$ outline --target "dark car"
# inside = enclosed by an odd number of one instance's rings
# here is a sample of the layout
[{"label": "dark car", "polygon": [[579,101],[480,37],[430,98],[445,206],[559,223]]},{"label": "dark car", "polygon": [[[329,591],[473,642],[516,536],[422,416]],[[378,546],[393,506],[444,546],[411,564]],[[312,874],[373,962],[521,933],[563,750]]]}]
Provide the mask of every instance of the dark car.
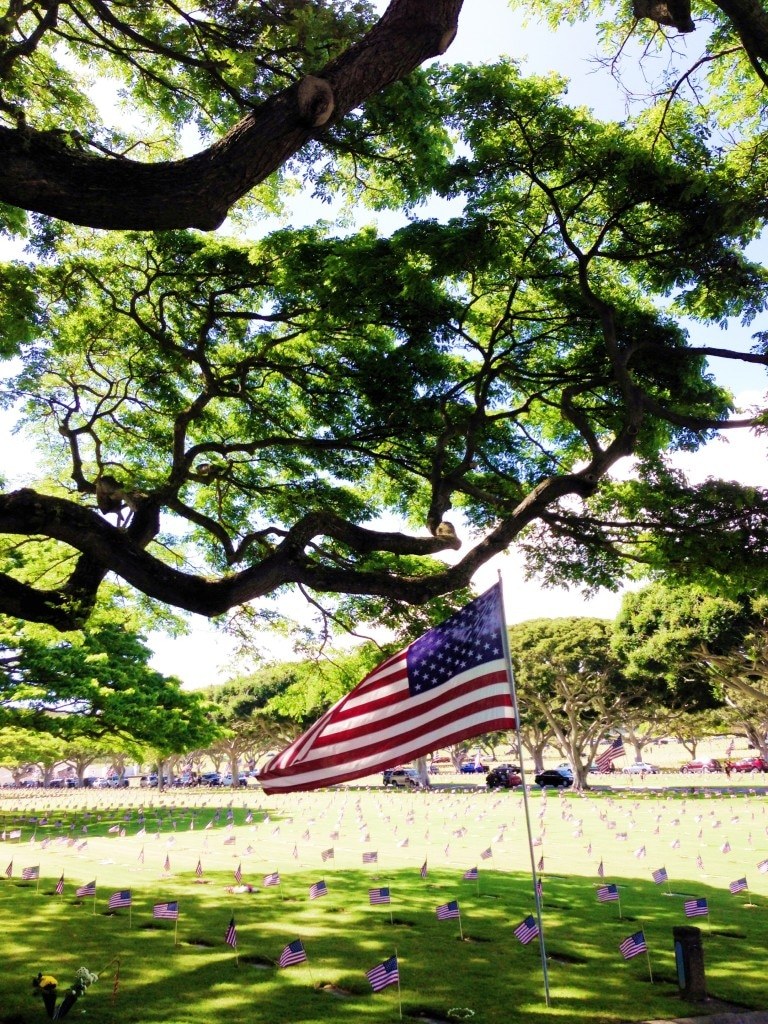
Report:
[{"label": "dark car", "polygon": [[199,778],[199,785],[212,787],[215,786],[219,786],[222,784],[221,775],[217,772],[208,772],[200,775]]},{"label": "dark car", "polygon": [[705,759],[701,760],[693,760],[682,766],[680,770],[683,773],[700,773],[721,772],[723,769],[722,764],[717,759]]},{"label": "dark car", "polygon": [[465,774],[484,773],[488,771],[488,766],[481,763],[476,763],[473,761],[468,761],[461,764],[459,772]]},{"label": "dark car", "polygon": [[509,765],[501,765],[491,770],[486,776],[486,784],[489,789],[500,788],[513,788],[522,784],[522,778],[517,767]]},{"label": "dark car", "polygon": [[745,758],[741,760],[728,762],[728,768],[732,771],[740,773],[765,772],[768,771],[768,762],[761,757],[758,756]]},{"label": "dark car", "polygon": [[541,787],[545,787],[549,786],[559,788],[567,788],[573,785],[573,778],[572,774],[568,769],[560,768],[554,769],[547,769],[536,775],[534,780],[537,785]]},{"label": "dark car", "polygon": [[421,780],[416,769],[398,767],[384,770],[382,780],[384,787],[393,786],[399,788],[419,788],[421,785]]}]

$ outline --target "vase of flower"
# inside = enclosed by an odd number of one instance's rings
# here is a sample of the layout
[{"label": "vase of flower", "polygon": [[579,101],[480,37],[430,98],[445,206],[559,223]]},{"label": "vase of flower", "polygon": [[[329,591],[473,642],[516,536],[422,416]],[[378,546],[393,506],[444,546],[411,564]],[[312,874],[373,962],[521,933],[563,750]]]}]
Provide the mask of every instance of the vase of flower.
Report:
[{"label": "vase of flower", "polygon": [[52,1019],[58,1020],[66,1016],[73,1005],[77,1002],[78,996],[71,988],[66,994],[56,1010]]}]

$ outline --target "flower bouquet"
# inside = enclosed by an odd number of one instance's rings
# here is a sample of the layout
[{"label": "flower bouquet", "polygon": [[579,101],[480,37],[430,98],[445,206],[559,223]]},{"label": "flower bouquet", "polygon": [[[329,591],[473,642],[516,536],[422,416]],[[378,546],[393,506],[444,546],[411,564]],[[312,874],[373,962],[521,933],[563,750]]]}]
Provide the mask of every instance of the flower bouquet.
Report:
[{"label": "flower bouquet", "polygon": [[73,983],[66,991],[60,1005],[56,1006],[58,983],[54,976],[40,973],[33,980],[33,989],[42,997],[48,1017],[55,1020],[63,1018],[82,994],[83,996],[90,985],[98,979],[98,975],[81,966],[76,973]]}]

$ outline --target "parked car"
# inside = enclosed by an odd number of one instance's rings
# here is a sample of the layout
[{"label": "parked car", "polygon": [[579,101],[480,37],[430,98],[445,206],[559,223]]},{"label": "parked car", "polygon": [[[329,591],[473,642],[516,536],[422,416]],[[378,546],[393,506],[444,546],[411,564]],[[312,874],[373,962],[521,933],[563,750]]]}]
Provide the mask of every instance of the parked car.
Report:
[{"label": "parked car", "polygon": [[764,772],[768,771],[768,761],[759,756],[743,758],[742,760],[736,761],[728,761],[728,768],[732,771],[741,773],[746,772]]},{"label": "parked car", "polygon": [[522,784],[522,779],[517,766],[507,765],[500,765],[490,771],[486,776],[486,784],[489,789],[500,788],[513,788]]},{"label": "parked car", "polygon": [[398,767],[384,770],[382,780],[384,787],[393,786],[397,788],[419,788],[422,784],[418,773],[415,769]]},{"label": "parked car", "polygon": [[199,780],[199,785],[212,787],[215,786],[220,786],[222,782],[220,774],[217,772],[208,772],[200,775]]},{"label": "parked car", "polygon": [[630,774],[657,774],[659,771],[658,767],[643,761],[637,761],[622,768],[623,773]]},{"label": "parked car", "polygon": [[[223,786],[231,786],[233,783],[233,778],[230,772],[221,777],[220,784]],[[248,785],[247,778],[246,776],[242,774],[238,776],[238,786],[244,787]]]},{"label": "parked car", "polygon": [[715,759],[701,759],[699,760],[693,760],[682,766],[680,770],[683,773],[700,773],[719,772],[724,769],[720,761]]},{"label": "parked car", "polygon": [[481,763],[476,763],[473,761],[468,761],[461,764],[460,769],[460,773],[466,774],[485,773],[488,771],[488,766]]},{"label": "parked car", "polygon": [[573,777],[572,772],[568,769],[558,768],[547,769],[536,775],[534,780],[537,785],[541,787],[545,787],[550,786],[558,788],[567,788],[573,785]]}]

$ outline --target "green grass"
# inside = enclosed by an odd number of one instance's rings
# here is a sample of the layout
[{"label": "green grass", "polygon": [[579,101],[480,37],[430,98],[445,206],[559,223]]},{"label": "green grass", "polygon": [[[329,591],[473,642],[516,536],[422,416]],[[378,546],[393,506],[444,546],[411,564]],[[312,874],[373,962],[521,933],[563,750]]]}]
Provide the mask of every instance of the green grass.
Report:
[{"label": "green grass", "polygon": [[[103,975],[70,1013],[105,1022],[203,1024],[222,1019],[260,1024],[307,1022],[384,1022],[400,1020],[397,987],[373,994],[364,972],[396,951],[400,962],[402,1011],[405,1019],[444,1019],[449,1007],[470,1006],[475,1024],[551,1021],[615,1022],[697,1015],[713,1008],[680,1002],[671,929],[686,924],[701,926],[709,995],[755,1010],[768,1007],[764,965],[768,879],[754,865],[768,854],[764,797],[695,799],[536,797],[530,802],[534,834],[542,837],[545,936],[551,1005],[546,1007],[538,942],[521,947],[512,931],[532,907],[529,857],[520,797],[516,794],[454,793],[410,794],[348,791],[282,798],[278,803],[253,792],[233,797],[234,830],[225,829],[227,795],[151,797],[145,836],[137,835],[136,807],[129,823],[114,794],[0,802],[1,828],[22,827],[23,839],[0,844],[0,925],[4,933],[0,1024],[44,1021],[43,1003],[32,996],[31,979],[40,971],[54,974],[64,988],[81,964]],[[617,949],[621,939],[642,928],[648,942],[653,984],[645,955],[625,962]],[[285,944],[299,935],[305,943],[309,962],[279,971],[273,964]],[[621,904],[596,902],[596,866],[603,859],[608,880],[620,885]],[[684,895],[708,898],[711,917],[686,921],[682,907]],[[108,914],[106,898],[117,888],[132,888],[133,908]],[[154,902],[179,900],[179,923],[152,919]],[[463,940],[456,920],[438,921],[434,909],[450,899],[459,899]],[[367,893],[372,885],[390,885],[392,905],[369,907]],[[74,888],[97,878],[97,900],[75,901]],[[228,893],[238,863],[254,893]],[[651,881],[651,869],[666,865],[673,895]],[[232,913],[239,929],[237,955],[223,940]],[[730,895],[726,883],[746,873],[750,894]],[[19,881],[21,868],[40,863],[41,883]],[[329,896],[310,902],[308,886],[323,877]],[[262,889],[262,874],[278,868],[284,884]],[[362,867],[361,852],[377,849],[380,863]],[[478,865],[479,884],[462,881],[463,870]],[[197,805],[194,830],[180,804]],[[201,859],[207,884],[197,884],[194,869]],[[114,823],[127,826],[122,840],[107,831]],[[65,873],[64,898],[54,895],[55,882]],[[334,846],[335,858],[323,864],[320,852]],[[120,973],[117,996],[111,997],[118,958]],[[426,881],[417,870],[426,857],[430,868]],[[119,799],[135,804],[146,794],[127,794]],[[14,878],[1,875],[12,855]],[[220,805],[216,827],[203,829]],[[494,855],[485,862],[478,855],[490,846]],[[225,847],[223,838],[233,832],[237,842]],[[246,804],[257,820],[246,824]],[[727,837],[733,852],[720,852]],[[634,856],[642,842],[647,857]],[[695,868],[701,854],[706,873]]]}]

